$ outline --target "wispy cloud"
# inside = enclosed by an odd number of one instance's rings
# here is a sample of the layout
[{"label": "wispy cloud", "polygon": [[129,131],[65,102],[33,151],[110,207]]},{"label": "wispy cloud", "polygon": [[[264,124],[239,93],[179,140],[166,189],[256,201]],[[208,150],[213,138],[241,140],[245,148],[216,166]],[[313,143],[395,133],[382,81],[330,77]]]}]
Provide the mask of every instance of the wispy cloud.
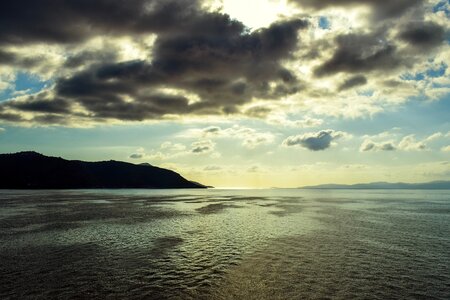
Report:
[{"label": "wispy cloud", "polygon": [[432,143],[446,137],[443,133],[439,132],[434,133],[426,137],[422,140],[418,140],[414,134],[407,135],[400,138],[398,133],[388,131],[372,136],[364,136],[364,140],[361,145],[359,149],[361,152],[376,151],[392,151],[396,150],[409,151],[419,151],[430,150],[428,143]]},{"label": "wispy cloud", "polygon": [[446,152],[450,152],[450,145],[448,145],[443,147],[442,146],[441,151]]},{"label": "wispy cloud", "polygon": [[241,145],[249,149],[253,149],[261,145],[270,144],[274,141],[275,137],[274,133],[268,132],[262,132],[255,129],[238,125],[234,125],[234,126],[226,128],[222,128],[217,126],[210,126],[205,128],[197,129],[191,129],[178,135],[181,138],[198,138],[221,139],[233,139],[241,141]]}]

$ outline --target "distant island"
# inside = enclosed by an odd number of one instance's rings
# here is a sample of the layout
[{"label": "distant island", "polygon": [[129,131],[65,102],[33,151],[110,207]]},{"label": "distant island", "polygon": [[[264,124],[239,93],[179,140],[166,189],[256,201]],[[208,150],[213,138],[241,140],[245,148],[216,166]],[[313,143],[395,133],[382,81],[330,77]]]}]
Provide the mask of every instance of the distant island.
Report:
[{"label": "distant island", "polygon": [[394,183],[382,182],[364,183],[348,185],[342,184],[324,184],[320,185],[299,187],[301,189],[426,189],[441,190],[450,189],[450,181],[431,181],[433,182],[421,183]]},{"label": "distant island", "polygon": [[74,189],[129,188],[165,189],[174,188],[208,188],[203,185],[186,179],[176,172],[146,164],[139,165],[118,161],[112,161],[89,162],[74,160],[68,160],[58,157],[49,157],[32,151],[9,154],[0,154],[0,168],[1,172],[0,189]]}]

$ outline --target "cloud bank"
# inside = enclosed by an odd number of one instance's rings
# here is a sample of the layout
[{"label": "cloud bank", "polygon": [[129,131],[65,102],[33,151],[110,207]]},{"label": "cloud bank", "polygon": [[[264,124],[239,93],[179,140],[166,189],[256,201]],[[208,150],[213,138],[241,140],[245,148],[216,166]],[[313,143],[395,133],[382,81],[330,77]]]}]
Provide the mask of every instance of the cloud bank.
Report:
[{"label": "cloud bank", "polygon": [[[21,124],[58,124],[67,126],[117,121],[124,122],[210,116],[237,115],[269,119],[280,111],[298,112],[312,111],[317,114],[351,117],[375,113],[387,106],[397,104],[419,95],[435,98],[448,94],[448,72],[445,67],[439,86],[435,77],[426,75],[427,71],[446,61],[449,53],[447,39],[449,27],[445,13],[434,10],[435,1],[401,0],[390,1],[374,0],[359,1],[353,0],[289,0],[295,13],[287,17],[281,17],[269,26],[252,30],[243,23],[218,10],[209,9],[208,1],[184,0],[135,0],[131,1],[111,0],[90,1],[84,0],[38,1],[17,0],[0,2],[0,63],[5,75],[0,76],[0,88],[11,89],[20,71],[49,82],[46,87],[36,92],[25,92],[21,95],[13,94],[0,104],[0,121]],[[324,29],[317,25],[318,18],[325,16],[330,25]],[[343,14],[341,10],[349,10],[355,14]],[[347,107],[357,101],[351,110]]]}]

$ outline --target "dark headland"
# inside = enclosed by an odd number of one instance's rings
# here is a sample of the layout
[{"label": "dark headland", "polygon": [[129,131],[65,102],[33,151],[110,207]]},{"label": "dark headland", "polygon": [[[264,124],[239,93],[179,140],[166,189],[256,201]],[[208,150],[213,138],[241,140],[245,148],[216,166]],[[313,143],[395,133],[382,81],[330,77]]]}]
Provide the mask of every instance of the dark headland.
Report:
[{"label": "dark headland", "polygon": [[181,188],[206,188],[206,186],[188,180],[184,178],[179,174],[170,170],[156,167],[149,164],[144,164],[138,165],[130,163],[118,161],[112,161],[89,162],[74,160],[68,160],[58,157],[50,157],[32,151],[9,154],[0,154],[0,189],[87,189],[110,188],[141,188],[158,189]]}]

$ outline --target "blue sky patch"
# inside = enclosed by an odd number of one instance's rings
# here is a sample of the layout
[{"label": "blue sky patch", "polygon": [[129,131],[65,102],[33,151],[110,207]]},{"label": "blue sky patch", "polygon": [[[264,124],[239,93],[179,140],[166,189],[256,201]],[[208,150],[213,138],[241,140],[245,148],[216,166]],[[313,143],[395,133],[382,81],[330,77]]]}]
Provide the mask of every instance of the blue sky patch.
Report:
[{"label": "blue sky patch", "polygon": [[374,93],[374,91],[372,90],[368,90],[366,91],[358,92],[358,96],[359,95],[367,97],[372,97]]},{"label": "blue sky patch", "polygon": [[419,73],[413,74],[410,73],[402,75],[399,77],[403,80],[414,81],[420,81],[425,79],[425,73]]},{"label": "blue sky patch", "polygon": [[442,63],[438,69],[430,69],[426,71],[426,75],[429,77],[434,77],[432,78],[440,77],[444,75],[448,66],[446,64]]},{"label": "blue sky patch", "polygon": [[323,29],[330,29],[331,25],[331,24],[328,18],[322,16],[322,17],[319,18],[319,27]]},{"label": "blue sky patch", "polygon": [[450,15],[450,11],[447,7],[446,4],[450,2],[447,0],[443,0],[445,1],[440,1],[438,4],[433,7],[433,12],[436,13],[440,11],[443,11],[446,15],[448,18]]},{"label": "blue sky patch", "polygon": [[14,88],[10,88],[0,92],[0,101],[3,101],[15,96],[16,92],[22,91],[26,94],[31,94],[36,93],[42,90],[52,82],[48,80],[43,81],[37,76],[24,72],[17,72],[14,84]]}]

